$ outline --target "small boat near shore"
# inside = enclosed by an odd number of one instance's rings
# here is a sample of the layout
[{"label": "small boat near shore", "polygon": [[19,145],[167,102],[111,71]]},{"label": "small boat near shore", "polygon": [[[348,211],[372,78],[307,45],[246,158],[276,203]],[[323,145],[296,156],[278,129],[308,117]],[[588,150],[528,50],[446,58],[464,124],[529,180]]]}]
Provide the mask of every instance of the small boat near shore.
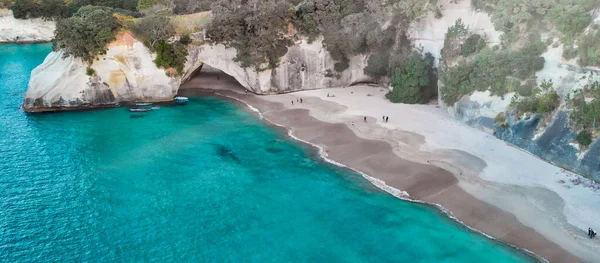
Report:
[{"label": "small boat near shore", "polygon": [[180,105],[187,104],[189,102],[189,98],[187,97],[177,96],[179,97],[175,97],[173,101],[175,102],[173,103]]},{"label": "small boat near shore", "polygon": [[129,111],[132,112],[147,112],[152,110],[152,108],[130,108]]}]

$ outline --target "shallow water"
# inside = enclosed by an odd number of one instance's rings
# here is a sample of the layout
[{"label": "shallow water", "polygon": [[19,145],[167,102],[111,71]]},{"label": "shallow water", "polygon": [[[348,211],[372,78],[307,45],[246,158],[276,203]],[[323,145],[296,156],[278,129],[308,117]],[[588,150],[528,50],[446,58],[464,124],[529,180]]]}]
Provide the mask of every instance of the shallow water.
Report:
[{"label": "shallow water", "polygon": [[0,45],[0,262],[159,261],[164,262],[528,262],[533,260],[514,249],[467,230],[433,208],[399,200],[376,188],[358,175],[319,160],[312,149],[289,139],[280,131],[264,124],[254,116],[232,103],[212,98],[193,99],[187,106],[166,107],[135,117],[123,108],[85,112],[26,115],[19,109],[31,70],[41,62],[50,49],[50,45]]}]

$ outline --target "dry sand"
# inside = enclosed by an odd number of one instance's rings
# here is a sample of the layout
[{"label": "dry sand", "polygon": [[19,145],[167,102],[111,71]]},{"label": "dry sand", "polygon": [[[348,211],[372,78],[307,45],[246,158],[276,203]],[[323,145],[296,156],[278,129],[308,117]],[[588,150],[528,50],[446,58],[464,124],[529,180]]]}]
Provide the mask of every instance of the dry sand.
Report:
[{"label": "dry sand", "polygon": [[[216,89],[216,94],[240,100],[259,111],[267,121],[287,128],[298,138],[322,147],[327,158],[383,181],[375,183],[384,188],[388,186],[407,193],[409,199],[442,206],[449,214],[468,226],[497,239],[532,252],[552,262],[598,261],[600,257],[600,242],[586,238],[587,226],[600,230],[599,215],[600,197],[596,190],[580,185],[570,184],[572,179],[578,176],[563,171],[535,157],[510,146],[492,136],[458,122],[434,106],[392,104],[384,98],[385,90],[378,87],[361,86],[345,88],[307,91],[281,95],[259,96],[245,92],[234,79],[215,72],[204,71],[182,87],[179,93],[189,96],[207,94],[203,89]],[[389,115],[389,123],[382,122],[381,115]],[[557,183],[558,179],[565,180],[565,184]],[[295,102],[302,97],[303,103]]]}]

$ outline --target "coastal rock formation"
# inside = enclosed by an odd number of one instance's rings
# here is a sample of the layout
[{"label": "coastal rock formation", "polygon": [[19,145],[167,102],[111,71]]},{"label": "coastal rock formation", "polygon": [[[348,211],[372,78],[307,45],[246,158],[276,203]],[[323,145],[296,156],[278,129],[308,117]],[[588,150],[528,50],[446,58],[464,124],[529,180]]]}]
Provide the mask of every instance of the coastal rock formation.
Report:
[{"label": "coastal rock formation", "polygon": [[187,69],[183,79],[189,78],[200,65],[205,64],[220,70],[233,77],[245,88],[257,94],[275,94],[303,90],[348,86],[356,83],[374,81],[371,77],[365,75],[363,70],[367,63],[367,56],[361,55],[350,58],[349,68],[340,73],[335,73],[333,68],[336,61],[331,56],[323,46],[321,38],[309,43],[302,39],[289,48],[287,53],[281,59],[277,68],[258,71],[253,67],[242,68],[239,63],[235,62],[236,50],[232,48],[226,48],[223,44],[213,45],[204,45],[191,48],[188,58]]},{"label": "coastal rock formation", "polygon": [[121,34],[110,44],[106,55],[102,56],[89,67],[93,72],[88,72],[88,66],[78,58],[64,56],[62,52],[52,52],[39,67],[33,70],[23,105],[24,110],[34,112],[99,107],[103,107],[117,104],[121,102],[140,101],[163,101],[172,99],[176,93],[180,83],[178,78],[168,77],[163,69],[157,68],[153,61],[155,56],[141,43],[128,34]]},{"label": "coastal rock formation", "polygon": [[39,18],[33,19],[15,19],[11,10],[4,9],[0,9],[0,43],[37,43],[50,42],[53,38],[55,27],[55,22],[51,21],[45,21]]},{"label": "coastal rock formation", "polygon": [[182,76],[175,76],[157,67],[153,61],[156,57],[140,42],[127,33],[118,36],[116,41],[110,44],[106,55],[100,57],[89,68],[95,72],[93,76],[87,75],[87,65],[79,59],[68,57],[64,58],[62,52],[52,52],[44,62],[33,71],[23,105],[24,110],[33,112],[75,109],[92,107],[103,107],[124,102],[142,102],[169,101],[176,95],[181,83],[193,76],[204,63],[231,75],[247,89],[258,94],[275,94],[301,90],[345,86],[355,83],[372,81],[363,72],[366,62],[366,56],[355,56],[350,59],[350,67],[338,75],[332,74],[334,61],[318,39],[310,44],[303,40],[290,47],[286,55],[282,57],[277,68],[258,71],[254,67],[244,68],[234,60],[237,51],[233,48],[228,48],[221,44],[215,45],[206,44],[190,47],[187,62]]}]

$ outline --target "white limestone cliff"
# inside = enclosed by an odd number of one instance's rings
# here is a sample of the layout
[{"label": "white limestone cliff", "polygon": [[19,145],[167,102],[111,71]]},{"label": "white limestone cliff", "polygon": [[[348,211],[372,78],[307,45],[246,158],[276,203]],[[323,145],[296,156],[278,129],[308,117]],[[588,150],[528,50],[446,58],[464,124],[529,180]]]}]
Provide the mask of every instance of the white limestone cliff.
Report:
[{"label": "white limestone cliff", "polygon": [[0,43],[33,43],[50,42],[54,36],[55,26],[56,26],[54,21],[45,21],[39,18],[33,19],[15,19],[11,10],[4,9],[0,9]]},{"label": "white limestone cliff", "polygon": [[299,41],[288,49],[287,53],[281,58],[277,68],[258,71],[253,67],[243,68],[234,60],[236,53],[234,48],[226,48],[223,44],[213,45],[207,45],[191,48],[186,67],[186,72],[183,79],[188,78],[202,63],[220,70],[233,77],[245,88],[257,94],[275,94],[302,90],[349,86],[355,83],[372,81],[371,77],[365,75],[363,70],[367,63],[367,56],[362,55],[351,57],[349,63],[350,67],[337,75],[333,69],[335,62],[323,46],[321,38],[309,43],[305,40]]},{"label": "white limestone cliff", "polygon": [[41,111],[62,110],[99,107],[114,105],[121,102],[144,101],[161,101],[173,99],[180,84],[179,79],[168,77],[164,70],[157,68],[153,61],[155,56],[140,42],[136,40],[128,34],[121,34],[109,45],[107,54],[101,57],[89,67],[95,71],[93,77],[87,74],[87,64],[77,58],[71,57],[64,57],[62,52],[53,52],[46,58],[42,64],[33,70],[24,102],[23,107],[26,111]]},{"label": "white limestone cliff", "polygon": [[372,80],[362,72],[367,63],[365,56],[355,56],[350,59],[350,67],[335,77],[333,73],[334,61],[318,39],[310,44],[303,40],[290,47],[288,53],[281,58],[278,68],[256,71],[253,67],[243,68],[234,59],[236,55],[235,49],[226,47],[220,44],[216,45],[207,44],[190,47],[184,75],[177,77],[169,77],[164,69],[157,68],[154,62],[155,56],[140,42],[125,32],[117,36],[117,40],[109,44],[107,54],[101,57],[89,67],[95,71],[94,77],[86,74],[87,65],[79,59],[71,57],[63,58],[63,52],[52,52],[39,67],[33,70],[23,105],[24,110],[33,112],[102,107],[114,105],[125,102],[151,102],[171,100],[177,93],[181,83],[190,77],[204,64],[220,70],[234,77],[247,89],[258,94],[271,94],[310,89],[345,86],[360,82]]}]

